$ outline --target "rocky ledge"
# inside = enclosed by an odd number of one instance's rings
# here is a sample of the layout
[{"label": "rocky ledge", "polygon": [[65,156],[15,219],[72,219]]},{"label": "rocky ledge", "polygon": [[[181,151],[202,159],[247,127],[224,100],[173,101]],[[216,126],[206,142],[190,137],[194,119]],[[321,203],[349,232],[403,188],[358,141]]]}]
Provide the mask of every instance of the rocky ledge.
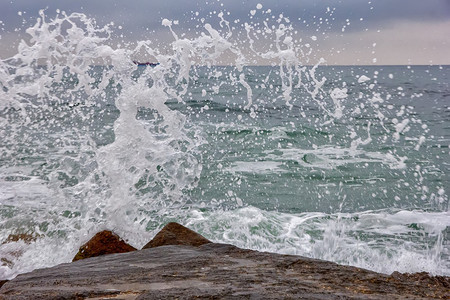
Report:
[{"label": "rocky ledge", "polygon": [[[297,256],[266,253],[238,248],[232,245],[212,243],[194,232],[176,223],[172,223],[167,226],[150,242],[142,250],[136,251],[123,245],[121,240],[108,234],[109,239],[95,239],[120,244],[120,249],[131,252],[103,255],[93,257],[23,274],[4,284],[0,291],[0,299],[348,299],[428,299],[433,298],[450,299],[450,278],[441,276],[434,277],[424,273],[385,275],[359,268],[339,265],[334,263]],[[81,247],[80,251],[86,250],[86,244]],[[92,242],[88,248],[96,247]]]}]

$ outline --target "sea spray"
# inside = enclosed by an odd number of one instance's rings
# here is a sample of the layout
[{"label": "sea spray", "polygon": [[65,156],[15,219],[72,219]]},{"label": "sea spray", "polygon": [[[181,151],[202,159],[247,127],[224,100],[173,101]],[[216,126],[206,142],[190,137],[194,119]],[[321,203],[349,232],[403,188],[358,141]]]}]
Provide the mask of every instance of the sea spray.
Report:
[{"label": "sea spray", "polygon": [[[0,245],[2,263],[0,278],[8,278],[33,269],[70,261],[80,245],[100,229],[111,228],[139,248],[167,221],[177,221],[190,225],[212,240],[255,249],[298,254],[361,266],[382,272],[423,270],[438,274],[448,274],[448,197],[444,189],[446,180],[434,148],[427,145],[429,129],[408,101],[405,91],[380,85],[382,72],[325,68],[325,60],[312,58],[313,49],[289,25],[291,21],[282,16],[261,23],[252,21],[244,22],[244,36],[233,32],[233,22],[217,11],[218,26],[199,20],[197,36],[188,37],[174,21],[163,19],[161,24],[174,39],[168,48],[147,39],[126,47],[112,47],[113,24],[101,27],[84,15],[59,13],[51,20],[42,11],[35,25],[26,30],[30,40],[22,41],[15,56],[0,62],[1,108],[1,221],[0,240],[4,241],[9,234],[26,233],[36,238],[29,246],[22,241]],[[160,65],[139,67],[132,63],[137,57],[149,57]],[[252,66],[261,60],[272,66]],[[262,13],[258,8],[251,16]]]},{"label": "sea spray", "polygon": [[[112,48],[105,44],[110,34],[110,27],[97,28],[92,20],[81,14],[60,14],[53,20],[47,21],[42,10],[36,25],[26,31],[31,37],[29,42],[22,41],[15,56],[1,63],[6,75],[2,83],[5,100],[2,119],[7,130],[3,131],[3,166],[6,182],[35,183],[28,186],[43,186],[41,193],[32,193],[32,197],[15,195],[16,186],[11,188],[14,194],[3,195],[12,205],[5,205],[6,215],[17,206],[19,210],[6,219],[4,234],[26,233],[40,238],[31,246],[6,245],[4,251],[8,256],[3,267],[4,276],[12,276],[18,267],[21,272],[57,262],[67,261],[77,246],[73,243],[101,227],[107,227],[144,243],[144,239],[137,228],[147,226],[145,211],[158,211],[181,206],[185,198],[181,191],[197,182],[202,167],[194,155],[196,142],[185,134],[185,116],[170,109],[163,103],[179,93],[170,81],[171,67],[147,70],[136,76],[136,68],[129,59],[132,51]],[[37,253],[49,248],[53,254],[61,243],[68,244],[65,255],[46,259]],[[19,247],[27,250],[13,251],[7,247]],[[28,267],[21,267],[21,261],[26,261]],[[19,253],[18,257],[10,257],[12,253]],[[139,112],[142,116],[145,110],[145,117],[137,118]]]}]

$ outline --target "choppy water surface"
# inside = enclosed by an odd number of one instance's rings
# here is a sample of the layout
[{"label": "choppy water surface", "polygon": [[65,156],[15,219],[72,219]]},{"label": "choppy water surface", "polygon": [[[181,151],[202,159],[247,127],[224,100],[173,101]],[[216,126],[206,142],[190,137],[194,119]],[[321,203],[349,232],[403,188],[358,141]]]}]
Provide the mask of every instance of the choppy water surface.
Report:
[{"label": "choppy water surface", "polygon": [[[309,256],[367,268],[385,273],[426,271],[435,274],[450,275],[450,215],[448,205],[449,168],[450,66],[410,66],[330,67],[321,60],[311,63],[308,53],[282,20],[263,30],[254,24],[247,24],[248,40],[236,42],[224,16],[219,14],[221,27],[203,24],[203,34],[193,38],[181,38],[168,19],[162,22],[174,39],[170,51],[161,51],[149,41],[141,41],[133,48],[112,48],[109,44],[112,27],[99,28],[83,14],[59,15],[49,22],[42,13],[39,23],[26,31],[32,39],[21,44],[15,56],[0,62],[0,241],[5,241],[10,234],[28,233],[37,238],[28,246],[22,241],[0,244],[0,278],[11,278],[22,272],[70,261],[81,244],[97,231],[106,228],[112,229],[140,248],[168,221],[178,221],[201,233],[211,240],[254,249]],[[143,55],[161,63],[155,67],[137,67],[131,61]],[[257,49],[251,41],[256,36],[269,40],[272,47]],[[254,57],[272,60],[272,66],[250,66]],[[229,66],[217,66],[224,56],[233,61]]]}]

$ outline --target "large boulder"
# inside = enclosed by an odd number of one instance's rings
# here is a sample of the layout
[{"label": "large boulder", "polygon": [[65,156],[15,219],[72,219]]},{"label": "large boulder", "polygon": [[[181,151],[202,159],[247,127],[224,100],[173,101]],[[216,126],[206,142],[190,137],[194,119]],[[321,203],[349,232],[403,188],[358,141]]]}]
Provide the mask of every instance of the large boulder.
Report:
[{"label": "large boulder", "polygon": [[91,238],[88,242],[81,246],[78,253],[74,257],[73,261],[109,254],[120,253],[124,253],[133,251],[138,250],[125,242],[116,234],[109,230],[105,230],[98,233]]},{"label": "large boulder", "polygon": [[0,299],[10,300],[23,299],[320,299],[324,300],[331,299],[450,299],[450,278],[442,276],[434,277],[424,273],[414,274],[395,274],[391,276],[353,267],[298,256],[267,253],[241,249],[231,245],[209,243],[198,247],[171,245],[114,255],[107,255],[60,265],[23,274],[4,284],[0,291]]},{"label": "large boulder", "polygon": [[152,248],[167,245],[179,245],[192,246],[196,247],[212,242],[207,239],[199,234],[175,222],[171,222],[161,229],[161,231],[149,242],[145,245],[142,249]]}]

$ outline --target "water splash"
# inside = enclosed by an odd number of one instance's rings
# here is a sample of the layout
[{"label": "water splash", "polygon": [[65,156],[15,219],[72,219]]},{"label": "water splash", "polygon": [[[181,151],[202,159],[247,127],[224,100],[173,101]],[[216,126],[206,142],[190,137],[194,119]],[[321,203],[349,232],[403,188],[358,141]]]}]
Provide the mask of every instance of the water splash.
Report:
[{"label": "water splash", "polygon": [[[174,37],[168,51],[163,51],[152,41],[140,41],[125,48],[112,46],[113,24],[100,27],[84,14],[59,12],[51,21],[42,10],[36,24],[26,30],[30,38],[21,42],[16,55],[0,62],[0,133],[2,144],[0,191],[1,241],[5,241],[9,234],[27,233],[35,238],[29,246],[22,241],[0,244],[3,261],[0,271],[0,278],[8,278],[33,269],[70,261],[80,244],[96,231],[106,228],[113,229],[137,247],[141,247],[164,222],[176,220],[197,226],[196,217],[208,218],[213,224],[197,228],[215,240],[258,249],[307,255],[367,267],[385,272],[391,269],[367,263],[401,255],[416,257],[405,243],[398,245],[399,253],[381,254],[366,244],[363,248],[371,254],[367,256],[352,248],[357,243],[350,233],[366,223],[348,225],[354,215],[344,217],[335,213],[350,209],[360,219],[358,211],[368,209],[358,204],[365,195],[379,193],[368,187],[353,189],[394,177],[396,183],[375,196],[383,199],[382,203],[365,203],[377,210],[380,206],[396,206],[397,197],[408,190],[404,204],[407,208],[433,199],[442,206],[448,205],[448,198],[442,187],[430,191],[423,183],[426,176],[431,176],[427,166],[408,164],[408,159],[417,162],[424,157],[416,153],[426,141],[426,129],[410,107],[389,102],[393,95],[376,89],[376,73],[373,79],[359,74],[347,82],[342,78],[326,78],[321,68],[325,62],[322,58],[311,64],[311,47],[301,42],[284,16],[274,20],[273,24],[249,22],[244,24],[245,38],[234,33],[223,13],[217,13],[218,27],[199,21],[200,33],[188,39],[173,23],[165,18],[161,23]],[[239,207],[252,204],[267,209],[256,214],[272,214],[264,224],[256,225],[257,235],[236,229],[220,236],[222,223],[215,214],[239,214],[238,225],[254,217],[255,211]],[[290,209],[294,220],[298,211],[323,211],[307,215],[307,220],[321,218],[333,220],[310,223],[319,233],[314,243],[308,228],[278,220]],[[439,274],[439,263],[445,255],[445,237],[422,241],[418,244],[435,243],[428,252],[417,254],[425,263],[429,253],[433,262],[429,270]],[[137,57],[148,57],[160,63],[155,67],[137,67],[132,62]],[[256,69],[250,66],[257,61],[267,61],[272,67]],[[445,231],[446,226],[424,231],[435,237]],[[282,188],[273,193],[266,192],[280,178]],[[290,239],[300,237],[299,230],[303,232],[300,240],[310,241],[309,247]],[[266,40],[269,46],[259,47],[257,40]],[[397,270],[417,270],[405,267],[399,263]],[[297,190],[300,177],[304,191]],[[349,165],[358,170],[345,173]],[[348,252],[356,259],[344,260]],[[358,173],[371,168],[374,172]],[[315,203],[308,203],[308,194]],[[418,176],[406,176],[411,171]]]}]

